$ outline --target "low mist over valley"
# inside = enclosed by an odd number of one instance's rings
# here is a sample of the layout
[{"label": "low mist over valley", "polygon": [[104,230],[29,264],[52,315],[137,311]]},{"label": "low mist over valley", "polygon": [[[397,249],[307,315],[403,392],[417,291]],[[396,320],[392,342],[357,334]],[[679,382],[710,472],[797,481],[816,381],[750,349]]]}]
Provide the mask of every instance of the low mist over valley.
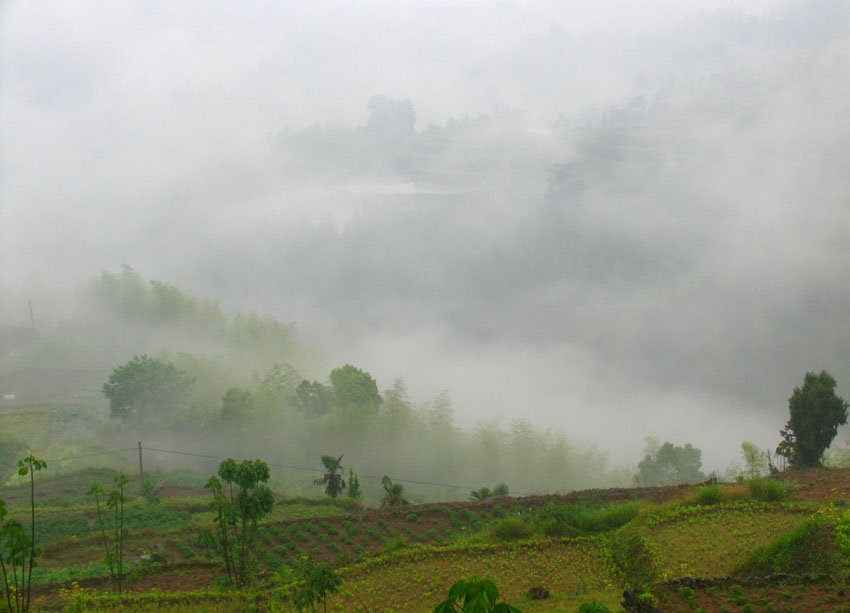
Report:
[{"label": "low mist over valley", "polygon": [[[788,415],[788,398],[807,372],[830,371],[845,397],[850,383],[850,171],[850,5],[840,0],[670,3],[658,0],[626,8],[615,3],[445,2],[280,3],[274,4],[7,2],[0,11],[0,394],[13,395],[0,408],[58,405],[92,420],[75,444],[84,452],[95,430],[103,447],[145,444],[200,453],[258,455],[281,465],[317,467],[319,454],[333,454],[367,475],[476,487],[506,482],[516,494],[629,484],[653,438],[702,449],[702,471],[724,473],[740,456],[743,440],[773,451]],[[112,417],[101,387],[117,366],[144,355],[173,364],[193,380],[179,410],[137,420]],[[331,373],[345,373],[380,392],[364,414],[351,410]],[[434,485],[411,486],[417,500],[465,498],[469,491]],[[231,396],[241,418],[228,421],[227,392],[233,387],[251,396]],[[292,472],[291,488],[309,490],[314,474]]]}]

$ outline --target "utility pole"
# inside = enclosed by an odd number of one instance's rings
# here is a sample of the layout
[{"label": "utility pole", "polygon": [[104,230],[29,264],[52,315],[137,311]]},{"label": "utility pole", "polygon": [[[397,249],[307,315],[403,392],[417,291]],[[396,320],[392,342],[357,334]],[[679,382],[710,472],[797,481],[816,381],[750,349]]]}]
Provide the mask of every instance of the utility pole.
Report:
[{"label": "utility pole", "polygon": [[34,333],[35,331],[34,320],[32,304],[31,300],[32,299],[28,300],[29,309],[31,320],[31,327]]},{"label": "utility pole", "polygon": [[144,484],[143,467],[142,444],[139,440],[138,445],[139,462],[140,478],[140,494],[144,493]]}]

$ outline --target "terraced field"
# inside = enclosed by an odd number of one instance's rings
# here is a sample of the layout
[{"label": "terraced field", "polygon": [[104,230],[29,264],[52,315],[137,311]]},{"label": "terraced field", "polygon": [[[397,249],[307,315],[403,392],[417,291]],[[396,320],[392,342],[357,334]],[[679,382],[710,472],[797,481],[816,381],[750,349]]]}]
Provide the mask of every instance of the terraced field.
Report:
[{"label": "terraced field", "polygon": [[[221,588],[221,562],[197,537],[212,522],[208,493],[197,488],[173,487],[173,496],[132,500],[127,505],[129,592],[121,598],[108,595],[108,572],[100,546],[93,504],[84,495],[85,484],[111,477],[110,472],[94,470],[40,482],[37,530],[44,554],[34,574],[39,610],[60,610],[76,601],[80,610],[114,610],[243,611],[252,603],[261,603],[261,610],[293,610],[290,598],[297,585],[291,571],[305,555],[334,565],[343,581],[340,591],[328,600],[328,611],[430,611],[456,579],[477,575],[494,579],[505,599],[524,611],[571,611],[592,599],[616,610],[628,581],[615,544],[620,534],[637,534],[643,547],[635,556],[646,556],[658,583],[653,589],[663,610],[729,610],[730,597],[769,610],[806,610],[810,600],[821,610],[839,610],[847,600],[838,595],[847,576],[844,564],[829,581],[814,586],[792,583],[780,587],[745,585],[741,597],[728,595],[734,583],[725,584],[722,590],[699,591],[693,595],[668,581],[684,577],[726,576],[755,548],[767,545],[829,509],[837,517],[850,502],[850,473],[820,469],[783,477],[798,484],[792,500],[754,501],[741,486],[724,486],[717,504],[698,504],[695,488],[582,492],[560,497],[499,498],[481,502],[417,505],[384,509],[363,509],[353,504],[324,500],[280,500],[258,534],[260,571],[255,587],[237,591]],[[630,497],[638,512],[627,524],[584,536],[554,537],[539,532],[506,541],[496,538],[494,528],[509,519],[533,527],[546,505],[604,510]],[[22,488],[6,488],[0,494],[15,509],[22,505]],[[527,593],[533,587],[546,588],[549,598],[533,601]]]}]

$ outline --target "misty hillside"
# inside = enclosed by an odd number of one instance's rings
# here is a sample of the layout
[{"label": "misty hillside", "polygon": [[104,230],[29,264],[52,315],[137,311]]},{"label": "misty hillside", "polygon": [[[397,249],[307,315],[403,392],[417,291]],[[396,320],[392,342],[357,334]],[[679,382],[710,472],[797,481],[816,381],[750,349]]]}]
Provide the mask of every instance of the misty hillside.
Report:
[{"label": "misty hillside", "polygon": [[[737,457],[741,439],[772,449],[787,415],[787,397],[806,371],[829,370],[844,391],[850,380],[847,267],[850,251],[848,154],[850,146],[850,8],[838,0],[740,2],[707,0],[694,6],[526,3],[363,3],[353,6],[244,8],[125,4],[92,16],[73,5],[54,10],[14,1],[0,12],[2,156],[0,262],[3,337],[29,326],[28,299],[35,307],[36,328],[52,332],[25,346],[4,339],[2,374],[27,372],[25,388],[37,390],[43,367],[92,399],[110,368],[142,352],[221,356],[236,385],[278,363],[291,363],[305,379],[322,381],[333,368],[349,363],[369,371],[384,388],[401,376],[419,403],[448,388],[464,430],[486,422],[506,432],[517,419],[598,447],[619,464],[635,462],[648,434],[702,448],[707,465],[721,469]],[[93,310],[79,291],[98,270],[117,271],[124,264],[196,300],[191,319],[115,321]],[[257,328],[271,337],[260,350],[240,351],[239,336]],[[78,381],[63,368],[91,371]]]}]

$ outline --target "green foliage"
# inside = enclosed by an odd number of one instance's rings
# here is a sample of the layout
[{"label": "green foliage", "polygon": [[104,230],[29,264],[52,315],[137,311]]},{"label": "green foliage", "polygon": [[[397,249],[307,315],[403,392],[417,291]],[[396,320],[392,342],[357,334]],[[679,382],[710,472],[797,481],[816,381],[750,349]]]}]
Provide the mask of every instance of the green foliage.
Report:
[{"label": "green foliage", "polygon": [[357,409],[368,412],[376,412],[382,403],[382,399],[375,381],[369,373],[351,365],[347,364],[339,368],[332,370],[330,374],[330,380],[337,405],[343,410],[348,411]]},{"label": "green foliage", "polygon": [[402,484],[393,482],[387,475],[384,475],[380,481],[385,493],[381,500],[382,506],[395,506],[408,504],[403,495],[404,488]]},{"label": "green foliage", "polygon": [[577,609],[577,613],[611,613],[608,607],[595,601],[582,603]]},{"label": "green foliage", "polygon": [[4,438],[0,440],[0,483],[4,482],[7,478],[17,471],[17,460],[27,447],[23,442],[12,439]]},{"label": "green foliage", "polygon": [[557,501],[550,501],[534,513],[534,522],[543,534],[547,536],[576,536],[593,534],[613,530],[633,520],[638,514],[638,506],[634,503],[628,503],[592,508],[585,503],[567,504]]},{"label": "green foliage", "polygon": [[[124,505],[125,499],[123,490],[128,481],[125,475],[121,474],[114,477],[115,488],[107,496],[101,485],[94,483],[87,494],[95,497],[98,521],[107,563],[109,567],[110,581],[114,593],[121,593],[123,585],[123,545],[126,534],[124,522]],[[104,523],[100,503],[102,497],[106,498],[106,508],[113,510],[114,518],[111,533],[111,538],[107,538],[107,533]]]},{"label": "green foliage", "polygon": [[129,321],[161,324],[168,323],[201,329],[208,335],[223,331],[225,324],[218,304],[212,301],[202,301],[186,296],[171,284],[158,281],[145,282],[139,273],[125,264],[120,274],[116,275],[104,270],[93,286],[94,294],[109,311]]},{"label": "green foliage", "polygon": [[292,365],[275,363],[262,379],[257,383],[256,400],[256,407],[267,414],[278,412],[293,401],[296,396],[296,389],[302,380],[297,370]]},{"label": "green foliage", "polygon": [[470,500],[481,501],[485,500],[492,495],[490,489],[486,487],[483,487],[477,490],[473,490],[470,495]]},{"label": "green foliage", "polygon": [[499,520],[491,529],[491,533],[496,540],[505,541],[517,540],[529,538],[532,535],[533,531],[524,520],[518,517],[512,516]]},{"label": "green foliage", "polygon": [[520,613],[520,610],[504,602],[499,602],[499,593],[496,584],[491,580],[478,577],[473,577],[468,580],[461,580],[452,585],[448,591],[446,600],[439,604],[433,609],[433,613],[454,613],[461,611],[468,613]]},{"label": "green foliage", "polygon": [[802,388],[796,385],[789,400],[790,417],[784,429],[779,432],[783,438],[776,450],[777,455],[785,456],[792,467],[801,468],[820,464],[825,451],[836,436],[838,426],[846,423],[848,416],[848,402],[835,393],[836,381],[829,373],[823,371],[818,374],[806,372]]},{"label": "green foliage", "polygon": [[193,379],[176,368],[174,364],[143,355],[115,368],[102,388],[102,392],[110,402],[110,416],[129,422],[137,422],[141,420],[148,420],[157,415],[183,407],[187,402],[193,383]]},{"label": "green foliage", "polygon": [[[9,613],[13,610],[12,603],[14,598],[14,609],[17,613],[29,611],[33,570],[37,565],[36,558],[42,554],[40,548],[36,547],[34,489],[34,474],[47,466],[45,461],[30,455],[18,461],[18,475],[30,477],[30,532],[29,536],[21,523],[13,519],[8,520],[0,526],[0,568],[2,572],[4,589]],[[0,522],[8,515],[4,501],[0,500]]]},{"label": "green foliage", "polygon": [[234,386],[227,389],[226,393],[222,398],[221,416],[225,422],[236,423],[250,415],[254,408],[255,402],[254,394],[249,390],[239,387]]},{"label": "green foliage", "polygon": [[[220,480],[214,476],[210,478],[206,485],[213,495],[213,505],[217,515],[218,545],[225,563],[229,582],[240,588],[248,584],[252,578],[255,565],[255,556],[253,547],[257,534],[259,520],[270,512],[274,505],[274,496],[270,488],[266,485],[270,476],[268,465],[260,460],[246,460],[237,464],[232,458],[221,462],[218,472]],[[238,489],[234,494],[234,486]]]},{"label": "green foliage", "polygon": [[742,454],[745,464],[747,477],[751,479],[757,479],[769,473],[769,467],[767,453],[758,448],[754,443],[748,441],[744,441],[741,446],[742,450]]},{"label": "green foliage", "polygon": [[659,565],[657,553],[651,543],[635,529],[625,529],[614,534],[610,540],[610,551],[611,561],[622,587],[629,587],[650,584],[657,580],[659,573]]},{"label": "green foliage", "polygon": [[697,504],[708,506],[720,503],[722,499],[721,485],[717,484],[710,485],[701,487],[697,490],[696,499]]},{"label": "green foliage", "polygon": [[362,491],[358,474],[353,473],[353,469],[350,469],[349,474],[349,479],[347,497],[356,500],[360,500],[362,497]]},{"label": "green foliage", "polygon": [[316,603],[321,603],[324,611],[327,611],[327,597],[337,592],[343,581],[328,564],[316,564],[312,556],[302,556],[295,574],[303,581],[303,587],[295,594],[294,603],[298,611],[302,611],[306,609],[315,610]]},{"label": "green foliage", "polygon": [[482,501],[492,497],[503,496],[507,496],[509,493],[509,489],[507,485],[503,483],[499,484],[492,490],[486,487],[483,487],[477,490],[473,490],[470,495],[470,500]]},{"label": "green foliage", "polygon": [[774,542],[754,549],[739,563],[733,569],[733,575],[750,576],[763,576],[778,572],[797,574],[833,574],[841,567],[842,557],[835,545],[834,526],[830,521],[816,517],[806,522],[792,532],[777,538]]},{"label": "green foliage", "polygon": [[793,491],[793,486],[774,479],[754,479],[746,482],[752,497],[757,500],[767,502],[781,501],[790,498]]},{"label": "green foliage", "polygon": [[317,381],[310,382],[305,379],[298,386],[295,391],[295,405],[298,410],[308,416],[315,416],[322,415],[330,411],[334,405],[334,401],[333,390],[329,387],[325,386]]},{"label": "green foliage", "polygon": [[638,465],[639,472],[634,478],[635,485],[652,486],[662,486],[687,483],[696,483],[706,480],[705,476],[700,469],[702,464],[701,459],[701,450],[693,447],[688,442],[684,447],[674,446],[671,442],[666,442],[656,449],[652,449]]},{"label": "green foliage", "polygon": [[509,495],[509,489],[508,485],[504,483],[499,483],[501,484],[496,485],[490,494],[494,497],[507,496]]},{"label": "green foliage", "polygon": [[332,498],[339,496],[346,489],[346,484],[343,478],[344,471],[341,463],[342,455],[337,458],[326,455],[321,455],[321,461],[325,470],[322,478],[314,481],[314,485],[324,485],[326,494]]}]

